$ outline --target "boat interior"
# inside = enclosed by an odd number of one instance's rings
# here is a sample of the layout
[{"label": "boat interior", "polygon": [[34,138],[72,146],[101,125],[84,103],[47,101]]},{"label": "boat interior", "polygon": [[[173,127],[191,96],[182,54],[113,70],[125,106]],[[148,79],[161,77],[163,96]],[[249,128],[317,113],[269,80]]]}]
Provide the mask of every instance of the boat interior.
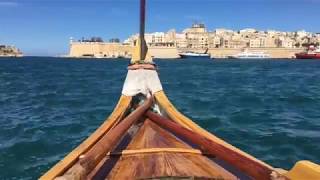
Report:
[{"label": "boat interior", "polygon": [[[134,97],[122,96],[115,111],[106,122],[106,124],[101,126],[92,136],[69,155],[70,157],[74,153],[77,157],[68,167],[64,167],[62,174],[56,174],[55,179],[231,179],[252,179],[251,175],[245,173],[237,167],[219,157],[206,147],[211,145],[212,141],[192,130],[198,127],[191,123],[179,124],[168,115],[171,110],[171,115],[174,115],[176,120],[181,116],[185,117],[174,109],[163,109],[160,104],[171,104],[163,92],[158,92],[155,97],[147,98],[141,94]],[[216,142],[217,149],[220,145]],[[62,161],[61,165],[66,165]],[[184,121],[183,118],[178,121]],[[199,141],[199,137],[203,139]]]},{"label": "boat interior", "polygon": [[179,112],[170,101],[163,90],[156,68],[149,53],[144,38],[145,6],[145,0],[141,0],[140,17],[140,37],[137,41],[128,70],[127,77],[124,83],[122,94],[113,112],[96,131],[92,134],[81,144],[43,175],[39,180],[78,180],[93,179],[124,180],[171,180],[175,179],[186,180],[202,179],[207,180],[232,180],[236,179],[281,180],[289,179],[296,180],[313,180],[320,179],[320,166],[308,161],[301,161],[290,171],[275,168],[242,151],[200,127],[196,123]]}]

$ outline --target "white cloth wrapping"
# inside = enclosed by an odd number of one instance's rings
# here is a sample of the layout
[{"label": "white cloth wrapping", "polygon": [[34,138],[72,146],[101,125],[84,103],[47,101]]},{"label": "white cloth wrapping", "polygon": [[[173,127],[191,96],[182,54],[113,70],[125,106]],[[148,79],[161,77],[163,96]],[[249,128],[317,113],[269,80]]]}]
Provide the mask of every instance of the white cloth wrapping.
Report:
[{"label": "white cloth wrapping", "polygon": [[150,93],[154,94],[155,93],[163,90],[160,80],[156,71],[154,70],[147,70],[142,69],[138,70],[129,70],[123,87],[122,94],[128,96],[134,96],[140,93],[144,94],[146,96],[150,95]]}]

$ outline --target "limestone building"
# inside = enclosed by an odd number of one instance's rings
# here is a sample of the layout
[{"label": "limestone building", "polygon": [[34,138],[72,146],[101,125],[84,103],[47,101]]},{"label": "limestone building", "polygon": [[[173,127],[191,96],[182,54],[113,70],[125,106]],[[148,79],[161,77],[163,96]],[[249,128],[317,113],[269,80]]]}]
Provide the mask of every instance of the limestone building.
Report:
[{"label": "limestone building", "polygon": [[[189,28],[187,28],[181,32],[177,32],[173,29],[166,32],[145,33],[145,39],[150,51],[151,55],[157,58],[179,58],[179,52],[191,51],[202,52],[206,49],[222,49],[220,48],[238,50],[250,48],[255,49],[281,48],[282,50],[287,49],[304,48],[311,44],[316,45],[320,45],[320,33],[316,34],[310,33],[303,30],[295,32],[283,32],[274,30],[260,31],[255,29],[249,28],[236,31],[220,28],[212,31],[208,31],[204,24],[195,23]],[[131,36],[121,44],[118,39],[107,43],[98,38],[94,38],[90,40],[82,40],[78,42],[72,41],[70,45],[70,57],[90,57],[101,58],[130,57],[131,55],[132,48],[140,35],[136,34]],[[297,50],[287,51],[291,53]]]},{"label": "limestone building", "polygon": [[204,49],[209,47],[209,34],[206,29],[204,24],[193,24],[192,27],[187,29],[182,32],[186,34],[187,47],[189,48],[198,49]]},{"label": "limestone building", "polygon": [[19,49],[14,46],[0,45],[0,57],[22,57],[23,55],[23,54]]}]

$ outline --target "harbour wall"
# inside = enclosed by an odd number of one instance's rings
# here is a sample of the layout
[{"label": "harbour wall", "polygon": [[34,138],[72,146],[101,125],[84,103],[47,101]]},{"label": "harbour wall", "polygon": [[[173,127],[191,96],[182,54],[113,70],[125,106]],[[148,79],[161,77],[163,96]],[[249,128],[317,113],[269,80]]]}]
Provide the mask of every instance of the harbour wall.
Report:
[{"label": "harbour wall", "polygon": [[[302,48],[248,48],[247,50],[250,52],[263,52],[270,55],[272,59],[273,58],[294,58],[296,53],[298,53],[304,51],[304,49]],[[240,48],[211,48],[213,49],[209,49],[209,54],[210,54],[212,58],[226,58],[229,56],[235,55],[242,52],[244,50]]]},{"label": "harbour wall", "polygon": [[179,53],[177,48],[173,47],[149,47],[149,53],[150,53],[152,57],[162,59],[175,59],[180,58]]},{"label": "harbour wall", "polygon": [[[104,43],[84,42],[74,42],[70,44],[70,48],[69,57],[76,57],[80,58],[84,57],[93,58],[110,58],[125,57],[130,58],[132,54],[133,46],[120,44],[121,43]],[[167,59],[173,59],[178,58],[180,57],[177,48],[173,47],[149,47],[149,52],[154,58]]]},{"label": "harbour wall", "polygon": [[[108,58],[112,58],[123,57],[130,58],[132,54],[133,46],[129,45],[124,45],[120,43],[105,43],[83,42],[72,42],[70,45],[70,50],[69,57],[77,57]],[[149,52],[154,58],[167,59],[174,59],[179,58],[179,52],[183,52],[190,51],[202,53],[206,51],[203,49],[190,49],[186,48],[182,49],[178,49],[175,47],[149,47]],[[305,50],[302,48],[248,48],[247,50],[250,52],[263,52],[270,55],[272,59],[273,58],[294,58],[296,54]],[[208,52],[212,58],[226,58],[229,56],[235,55],[243,51],[243,48],[210,48]]]}]

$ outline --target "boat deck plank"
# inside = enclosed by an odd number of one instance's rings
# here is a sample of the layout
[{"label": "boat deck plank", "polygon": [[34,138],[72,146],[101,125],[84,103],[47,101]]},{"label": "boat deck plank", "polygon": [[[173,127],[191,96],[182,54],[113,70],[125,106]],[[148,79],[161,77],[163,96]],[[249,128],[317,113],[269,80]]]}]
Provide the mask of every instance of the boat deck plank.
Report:
[{"label": "boat deck plank", "polygon": [[[121,156],[106,178],[107,179],[141,179],[170,176],[177,177],[201,177],[227,179],[237,179],[235,176],[224,169],[220,166],[201,154],[189,153],[167,152],[158,152],[154,153],[146,153],[127,155]],[[178,139],[172,134],[147,119],[144,123],[128,146],[126,150],[133,150],[153,148],[177,148],[181,149],[192,150],[190,146]]]},{"label": "boat deck plank", "polygon": [[130,143],[127,148],[127,150],[136,150],[140,149],[157,148],[182,148],[189,149],[193,148],[173,135],[160,127],[151,121],[147,119],[142,126]]},{"label": "boat deck plank", "polygon": [[202,177],[220,179],[231,179],[229,180],[237,179],[237,177],[233,175],[218,165],[206,158],[200,155],[183,153],[153,153],[151,154],[147,154],[121,157],[106,179],[110,180],[127,179],[143,179],[161,177]]}]

